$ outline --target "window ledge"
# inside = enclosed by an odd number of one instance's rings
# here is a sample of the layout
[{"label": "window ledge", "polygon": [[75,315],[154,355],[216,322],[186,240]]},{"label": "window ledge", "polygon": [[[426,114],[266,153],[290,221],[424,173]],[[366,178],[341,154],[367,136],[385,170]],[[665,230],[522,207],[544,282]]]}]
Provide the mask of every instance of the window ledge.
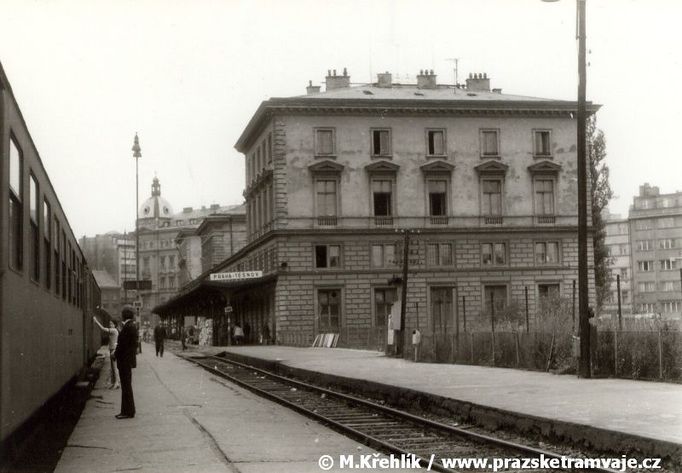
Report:
[{"label": "window ledge", "polygon": [[448,154],[426,154],[426,158],[429,159],[438,159],[447,160],[448,158]]},{"label": "window ledge", "polygon": [[499,154],[491,155],[493,154],[481,154],[480,157],[482,159],[501,159],[502,156]]},{"label": "window ledge", "polygon": [[387,159],[391,160],[393,157],[393,155],[392,154],[382,155],[375,155],[373,154],[369,156],[372,159]]},{"label": "window ledge", "polygon": [[551,154],[538,154],[534,153],[533,156],[534,159],[553,159],[555,155]]},{"label": "window ledge", "polygon": [[315,159],[330,159],[334,160],[337,158],[337,154],[333,153],[334,154],[317,154],[317,153],[313,155]]}]

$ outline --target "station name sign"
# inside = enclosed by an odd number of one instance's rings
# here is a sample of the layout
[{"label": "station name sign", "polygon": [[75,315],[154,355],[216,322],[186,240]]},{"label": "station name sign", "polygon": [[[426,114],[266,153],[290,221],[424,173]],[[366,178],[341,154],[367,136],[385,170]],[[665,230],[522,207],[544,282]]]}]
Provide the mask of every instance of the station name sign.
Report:
[{"label": "station name sign", "polygon": [[260,278],[264,275],[262,271],[258,270],[259,271],[246,271],[234,272],[214,273],[210,274],[209,281],[232,281],[248,279]]}]

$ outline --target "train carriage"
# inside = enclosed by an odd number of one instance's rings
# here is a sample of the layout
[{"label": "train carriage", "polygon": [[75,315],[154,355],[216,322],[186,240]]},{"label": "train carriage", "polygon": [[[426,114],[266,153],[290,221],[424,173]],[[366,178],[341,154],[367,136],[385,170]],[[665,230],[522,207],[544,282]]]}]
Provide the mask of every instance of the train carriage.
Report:
[{"label": "train carriage", "polygon": [[73,379],[95,355],[100,343],[99,330],[93,326],[92,315],[99,302],[99,289],[93,278],[29,132],[3,68],[0,64],[0,253],[0,441],[3,447],[54,396]]}]

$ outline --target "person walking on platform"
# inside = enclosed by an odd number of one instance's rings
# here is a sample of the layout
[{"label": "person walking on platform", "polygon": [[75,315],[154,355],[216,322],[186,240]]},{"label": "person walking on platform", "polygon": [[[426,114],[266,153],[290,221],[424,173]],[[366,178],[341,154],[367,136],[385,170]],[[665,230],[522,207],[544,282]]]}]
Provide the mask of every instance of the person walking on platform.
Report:
[{"label": "person walking on platform", "polygon": [[182,347],[183,352],[186,348],[186,332],[183,326],[180,329],[180,335]]},{"label": "person walking on platform", "polygon": [[117,419],[133,418],[135,415],[135,407],[132,386],[132,368],[136,368],[136,351],[139,337],[137,327],[133,320],[134,316],[133,310],[129,307],[123,307],[122,313],[123,324],[115,352],[115,356],[120,376],[122,393],[120,414],[115,415]]},{"label": "person walking on platform", "polygon": [[159,356],[163,357],[164,349],[164,341],[166,337],[166,332],[165,328],[158,323],[154,330],[154,338],[156,350],[156,356]]},{"label": "person walking on platform", "polygon": [[244,333],[240,325],[235,323],[233,335],[234,333],[234,339],[235,345],[241,345],[244,338]]},{"label": "person walking on platform", "polygon": [[110,320],[108,329],[104,327],[94,315],[93,317],[94,321],[102,331],[107,333],[109,341],[108,346],[110,355],[111,375],[111,381],[109,389],[120,389],[119,376],[114,353],[116,348],[119,334],[113,319]]}]

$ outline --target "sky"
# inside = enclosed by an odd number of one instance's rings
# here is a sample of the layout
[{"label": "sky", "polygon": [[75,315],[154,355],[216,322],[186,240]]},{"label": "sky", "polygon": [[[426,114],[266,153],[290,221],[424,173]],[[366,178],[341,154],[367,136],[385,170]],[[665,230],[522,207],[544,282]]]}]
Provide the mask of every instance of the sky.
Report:
[{"label": "sky", "polygon": [[[420,68],[435,69],[439,83],[454,83],[454,58],[458,58],[459,82],[473,72],[487,72],[492,87],[503,89],[503,93],[569,100],[577,97],[577,44],[575,38],[575,0],[546,3],[539,0],[242,0],[0,0],[0,58],[36,145],[76,236],[134,229],[135,209],[135,162],[130,151],[137,131],[143,153],[139,162],[140,202],[150,195],[153,176],[160,178],[162,194],[178,212],[188,206],[241,204],[245,161],[233,146],[260,103],[272,97],[302,95],[309,80],[322,85],[327,70],[347,68],[353,83],[375,82],[377,72],[390,71],[399,82],[413,82]],[[682,191],[680,157],[673,141],[682,120],[682,64],[680,59],[682,4],[679,0],[587,0],[588,100],[602,104],[597,124],[605,132],[614,198],[610,210],[625,215],[640,184],[648,182],[666,192]]]}]

